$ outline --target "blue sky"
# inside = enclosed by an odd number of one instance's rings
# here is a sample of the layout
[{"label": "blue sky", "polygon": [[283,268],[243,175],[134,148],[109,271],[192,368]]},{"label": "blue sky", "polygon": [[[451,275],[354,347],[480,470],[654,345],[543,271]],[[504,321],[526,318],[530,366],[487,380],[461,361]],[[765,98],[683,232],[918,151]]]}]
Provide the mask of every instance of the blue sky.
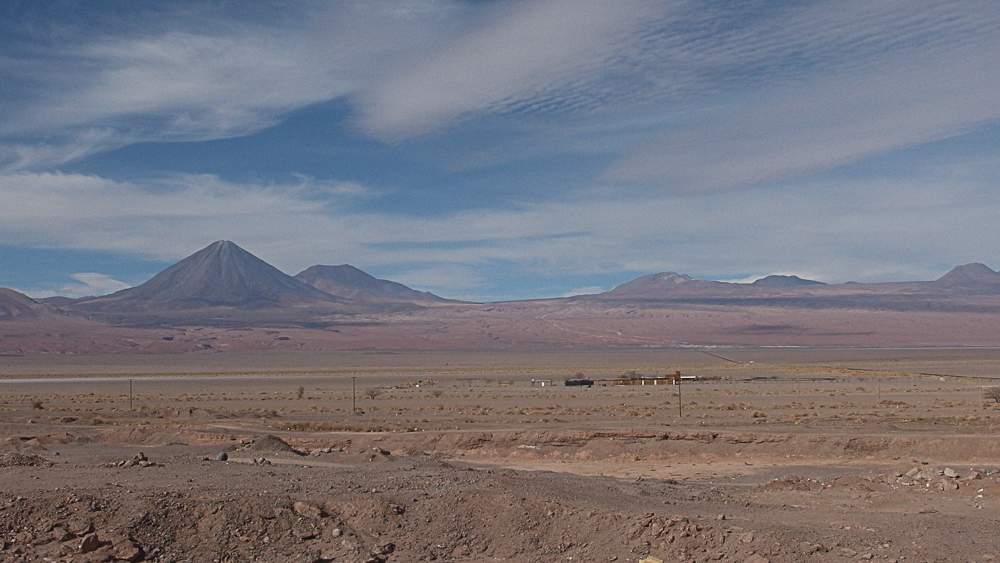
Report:
[{"label": "blue sky", "polygon": [[0,284],[37,296],[101,294],[143,282],[164,267],[220,239],[231,240],[290,274],[314,264],[352,264],[374,275],[454,298],[493,300],[554,296],[607,289],[641,275],[671,270],[706,279],[750,280],[769,274],[790,274],[830,282],[935,279],[957,264],[980,262],[998,268],[1000,243],[1000,5],[991,1],[746,1],[548,0],[246,1],[7,0],[0,7]]}]

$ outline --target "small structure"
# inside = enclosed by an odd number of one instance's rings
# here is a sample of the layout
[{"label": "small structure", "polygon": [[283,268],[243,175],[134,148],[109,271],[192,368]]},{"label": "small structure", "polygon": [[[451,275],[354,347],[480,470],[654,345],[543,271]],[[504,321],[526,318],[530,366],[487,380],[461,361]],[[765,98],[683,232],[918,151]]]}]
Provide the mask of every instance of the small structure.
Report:
[{"label": "small structure", "polygon": [[628,375],[635,372],[630,372],[620,377],[612,379],[601,379],[596,381],[602,385],[677,385],[684,381],[695,381],[699,378],[695,375],[682,375],[680,371],[676,371],[674,374],[661,376],[644,376],[640,374]]},{"label": "small structure", "polygon": [[531,379],[531,387],[548,387],[552,386],[552,379]]},{"label": "small structure", "polygon": [[565,380],[565,386],[588,386],[592,387],[594,385],[594,381],[589,379],[579,378]]}]

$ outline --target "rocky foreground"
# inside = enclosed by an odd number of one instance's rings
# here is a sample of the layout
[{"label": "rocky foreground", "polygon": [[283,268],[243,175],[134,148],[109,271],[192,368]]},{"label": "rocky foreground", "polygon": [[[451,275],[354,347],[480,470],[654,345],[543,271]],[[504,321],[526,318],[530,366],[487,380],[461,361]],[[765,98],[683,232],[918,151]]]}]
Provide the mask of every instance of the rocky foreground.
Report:
[{"label": "rocky foreground", "polygon": [[519,471],[486,464],[454,461],[439,453],[406,450],[406,444],[345,438],[298,450],[275,436],[257,436],[224,447],[174,444],[146,447],[139,453],[129,446],[69,443],[0,455],[0,561],[108,561],[217,562],[232,561],[380,563],[384,562],[733,561],[749,563],[807,561],[993,561],[1000,551],[996,533],[1000,503],[1000,475],[989,468],[950,468],[918,463],[903,472],[903,459],[886,468],[800,467],[772,467],[737,478],[693,479],[626,478],[545,471]]}]

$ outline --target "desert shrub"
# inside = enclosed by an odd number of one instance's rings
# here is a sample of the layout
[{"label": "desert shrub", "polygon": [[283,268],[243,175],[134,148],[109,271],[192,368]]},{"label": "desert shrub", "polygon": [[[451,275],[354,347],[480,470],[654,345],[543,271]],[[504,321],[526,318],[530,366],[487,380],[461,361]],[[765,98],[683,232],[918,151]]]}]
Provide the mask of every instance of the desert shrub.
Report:
[{"label": "desert shrub", "polygon": [[366,396],[373,400],[384,393],[384,390],[377,388],[371,388],[364,391],[365,396]]},{"label": "desert shrub", "polygon": [[303,398],[305,389],[304,386],[299,386],[297,389],[297,399],[301,399]]},{"label": "desert shrub", "polygon": [[1000,403],[1000,387],[988,387],[984,389],[983,395],[984,399],[993,400],[997,403]]}]

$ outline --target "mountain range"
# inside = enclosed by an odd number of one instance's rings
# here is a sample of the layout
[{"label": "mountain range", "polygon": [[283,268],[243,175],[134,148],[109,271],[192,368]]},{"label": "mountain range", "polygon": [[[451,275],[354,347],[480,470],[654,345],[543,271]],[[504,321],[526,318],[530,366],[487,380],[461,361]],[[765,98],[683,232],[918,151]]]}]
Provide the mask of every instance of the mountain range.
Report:
[{"label": "mountain range", "polygon": [[[217,241],[162,271],[143,284],[108,295],[75,300],[59,297],[36,301],[10,289],[0,289],[0,318],[27,317],[36,315],[48,305],[74,313],[94,316],[211,311],[216,315],[237,312],[311,311],[317,314],[351,314],[463,303],[412,289],[400,283],[376,278],[350,265],[314,265],[294,276],[286,274],[230,241]],[[579,301],[652,300],[726,300],[757,299],[779,303],[781,299],[828,301],[833,297],[869,298],[882,300],[906,297],[917,299],[921,296],[1000,295],[1000,274],[980,262],[958,266],[935,281],[830,284],[788,275],[770,275],[747,284],[696,279],[687,275],[669,272],[646,275],[601,293],[564,298]]]},{"label": "mountain range", "polygon": [[[904,343],[1000,343],[1000,274],[980,263],[960,265],[935,281],[829,284],[787,275],[770,275],[747,284],[702,280],[674,272],[648,274],[598,294],[502,303],[480,304],[451,300],[372,276],[350,265],[315,265],[291,277],[230,241],[218,241],[169,267],[143,284],[108,295],[74,300],[62,297],[34,300],[13,290],[0,288],[0,350],[83,350],[67,344],[65,335],[80,331],[81,341],[108,327],[124,330],[171,330],[163,341],[145,336],[152,349],[190,350],[181,335],[195,326],[241,331],[293,329],[318,330],[315,342],[300,346],[434,348],[562,345],[673,345],[684,342],[773,344],[826,343],[865,345],[877,341]],[[100,350],[133,349],[141,339],[132,333],[115,333],[118,344],[101,345]],[[270,337],[263,340],[241,339],[239,346],[291,345]],[[205,339],[197,350],[217,345]],[[215,333],[214,338],[231,338],[231,333]],[[42,344],[28,342],[33,333]],[[44,329],[38,323],[51,323],[53,328]],[[636,334],[627,336],[625,325]]]},{"label": "mountain range", "polygon": [[732,283],[696,279],[686,275],[670,272],[647,275],[618,286],[609,291],[585,297],[602,299],[639,298],[650,299],[688,297],[715,297],[719,298],[736,297],[815,296],[853,294],[867,294],[875,296],[883,296],[892,294],[909,295],[920,293],[935,294],[1000,294],[1000,274],[981,263],[973,263],[956,267],[940,278],[932,281],[828,284],[795,276],[770,275],[750,283]]}]

